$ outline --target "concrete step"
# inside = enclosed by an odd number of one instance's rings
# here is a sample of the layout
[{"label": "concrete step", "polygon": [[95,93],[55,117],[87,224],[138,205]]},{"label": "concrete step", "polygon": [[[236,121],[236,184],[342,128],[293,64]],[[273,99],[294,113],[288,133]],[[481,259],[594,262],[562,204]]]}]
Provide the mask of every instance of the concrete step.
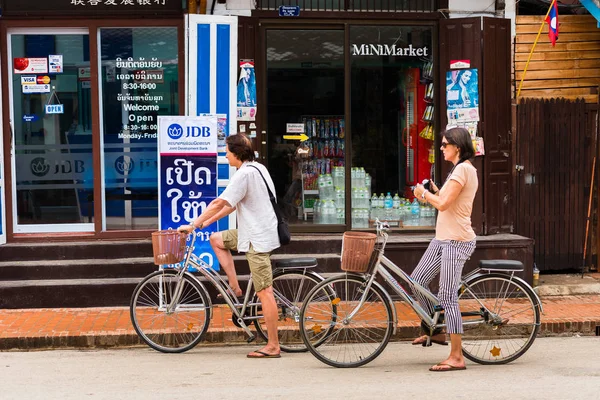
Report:
[{"label": "concrete step", "polygon": [[[152,257],[139,257],[137,258],[84,259],[62,260],[4,261],[0,262],[0,276],[2,281],[13,280],[24,280],[33,279],[37,280],[50,279],[89,279],[143,277],[159,268],[154,263]],[[324,270],[333,270],[339,267],[339,254],[311,254],[307,255],[289,254],[272,254],[272,260],[275,264],[277,260],[309,256],[317,258],[320,268]],[[238,273],[249,273],[249,268],[244,255],[233,255]]]},{"label": "concrete step", "polygon": [[[3,262],[14,261],[31,261],[44,259],[49,260],[74,260],[95,259],[132,258],[151,257],[153,253],[151,240],[147,239],[130,240],[71,242],[18,243],[11,243],[0,246],[0,258]],[[341,253],[341,234],[339,235],[315,235],[295,237],[289,245],[277,249],[273,254]]]},{"label": "concrete step", "polygon": [[[0,281],[0,309],[34,308],[95,307],[127,306],[136,284],[145,276],[157,270],[157,266],[152,263],[152,258],[139,258],[137,259],[76,260],[56,262],[30,261],[14,266],[15,262],[0,263],[0,271],[4,277],[4,271],[11,271],[13,279]],[[339,254],[319,254],[314,256],[319,263],[314,271],[328,275],[339,272]],[[244,255],[238,255],[234,257],[239,280],[244,288],[248,279],[248,265]],[[298,255],[279,255],[271,256],[275,266],[278,260],[294,258]],[[205,284],[214,302],[217,292],[210,284]],[[198,273],[200,281],[207,281]],[[27,272],[36,274],[27,276]]]}]

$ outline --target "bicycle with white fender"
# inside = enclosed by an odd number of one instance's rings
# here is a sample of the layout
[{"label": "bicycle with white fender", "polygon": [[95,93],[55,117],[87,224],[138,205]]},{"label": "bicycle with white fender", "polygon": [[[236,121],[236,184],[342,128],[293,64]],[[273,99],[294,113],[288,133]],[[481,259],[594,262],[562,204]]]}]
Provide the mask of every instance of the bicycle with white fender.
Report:
[{"label": "bicycle with white fender", "polygon": [[[304,300],[300,315],[300,333],[307,348],[320,361],[333,367],[358,367],[373,361],[386,347],[398,325],[397,307],[407,306],[413,309],[421,319],[421,325],[430,337],[445,328],[444,313],[436,296],[413,279],[383,254],[387,242],[389,225],[376,220],[377,234],[357,232],[345,232],[342,250],[342,269],[347,272],[330,277],[314,287]],[[533,343],[540,327],[540,315],[543,311],[541,301],[531,286],[514,274],[523,271],[523,263],[511,260],[485,260],[479,262],[479,268],[463,276],[461,280],[458,296],[464,332],[462,343],[463,354],[469,360],[482,364],[503,364],[513,361],[523,355]],[[392,273],[399,277],[412,291],[417,291],[435,304],[433,316],[429,314],[394,277]],[[385,281],[404,302],[394,302],[380,281]]]},{"label": "bicycle with white fender", "polygon": [[[146,276],[135,288],[130,303],[130,317],[135,330],[142,340],[155,350],[168,353],[178,353],[186,351],[197,345],[204,337],[208,329],[214,307],[207,289],[201,278],[191,271],[197,270],[204,280],[214,287],[220,294],[232,313],[232,322],[238,327],[244,330],[248,336],[248,344],[257,338],[250,326],[254,324],[257,332],[264,340],[268,340],[267,331],[262,312],[262,307],[253,288],[251,275],[242,301],[236,297],[233,290],[223,277],[200,258],[193,253],[197,232],[191,232],[191,244],[186,248],[187,235],[173,230],[153,232],[154,263],[158,265],[172,265],[186,260],[175,268],[163,268]],[[317,265],[317,259],[308,257],[277,260],[273,272],[273,290],[278,309],[278,333],[281,350],[287,352],[307,351],[298,333],[298,324],[301,304],[307,293],[325,279],[311,269]]]}]

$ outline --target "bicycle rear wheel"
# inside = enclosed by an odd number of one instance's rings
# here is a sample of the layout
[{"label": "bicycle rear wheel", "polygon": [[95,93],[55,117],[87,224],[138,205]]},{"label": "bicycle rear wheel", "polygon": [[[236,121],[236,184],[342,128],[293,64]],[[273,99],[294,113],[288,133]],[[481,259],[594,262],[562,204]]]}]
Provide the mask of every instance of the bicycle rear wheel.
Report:
[{"label": "bicycle rear wheel", "polygon": [[[285,352],[305,352],[307,349],[299,333],[298,325],[300,318],[300,311],[303,301],[308,293],[318,284],[324,279],[312,272],[300,270],[288,270],[280,272],[275,272],[273,279],[273,288],[278,311],[278,333],[281,350]],[[265,341],[268,340],[267,328],[263,317],[254,321],[257,332]],[[262,306],[259,304],[254,307],[252,314],[256,316],[262,315]],[[253,303],[259,303],[256,297]]]},{"label": "bicycle rear wheel", "polygon": [[461,287],[459,294],[459,305],[463,319],[463,325],[464,333],[462,341],[463,355],[470,360],[482,364],[503,364],[513,361],[525,353],[533,343],[535,339],[540,326],[540,305],[532,290],[529,286],[511,278],[507,274],[491,273],[474,278]]},{"label": "bicycle rear wheel", "polygon": [[155,350],[167,353],[178,353],[186,351],[192,348],[201,341],[209,325],[210,315],[209,301],[205,291],[194,279],[186,275],[181,276],[181,288],[179,300],[172,310],[167,310],[167,306],[171,304],[179,281],[178,271],[166,269],[161,271],[157,271],[149,275],[138,284],[133,293],[130,305],[130,314],[132,323],[136,331],[143,341]]},{"label": "bicycle rear wheel", "polygon": [[[356,367],[364,365],[375,359],[385,348],[389,341],[394,327],[392,310],[385,294],[379,287],[372,285],[366,293],[364,303],[350,319],[350,315],[358,306],[363,295],[368,281],[363,276],[352,274],[344,274],[332,277],[322,282],[311,291],[304,302],[300,317],[300,332],[307,348],[319,360],[328,365],[341,368]],[[335,293],[332,298],[331,289]]]}]

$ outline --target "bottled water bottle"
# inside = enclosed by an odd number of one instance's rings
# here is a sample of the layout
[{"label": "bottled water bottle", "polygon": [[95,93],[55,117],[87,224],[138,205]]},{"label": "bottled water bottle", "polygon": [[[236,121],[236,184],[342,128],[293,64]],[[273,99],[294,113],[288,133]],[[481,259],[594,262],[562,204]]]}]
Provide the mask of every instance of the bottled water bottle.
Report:
[{"label": "bottled water bottle", "polygon": [[395,193],[394,197],[393,198],[393,212],[392,219],[396,220],[400,220],[401,219],[400,200],[398,193]]},{"label": "bottled water bottle", "polygon": [[388,192],[384,200],[384,211],[385,219],[388,220],[392,219],[393,199],[390,193],[391,192]]},{"label": "bottled water bottle", "polygon": [[411,226],[419,226],[420,218],[420,206],[418,200],[415,198],[412,203],[411,208],[412,223]]},{"label": "bottled water bottle", "polygon": [[319,193],[319,198],[322,200],[327,199],[327,194],[325,174],[324,176],[323,174],[318,176],[317,181]]},{"label": "bottled water bottle", "polygon": [[367,192],[366,188],[362,187],[358,189],[359,201],[359,207],[367,209],[368,207],[368,199]]},{"label": "bottled water bottle", "polygon": [[403,211],[403,217],[404,225],[409,226],[411,226],[412,221],[411,214],[411,204],[408,199],[405,199],[402,206]]},{"label": "bottled water bottle", "polygon": [[378,203],[378,207],[380,210],[382,215],[383,215],[383,211],[385,203],[385,197],[383,193],[381,193],[379,197]]},{"label": "bottled water bottle", "polygon": [[344,189],[345,187],[345,172],[343,167],[335,167],[334,166],[332,175],[333,177],[333,183],[334,187],[338,187]]},{"label": "bottled water bottle", "polygon": [[336,208],[342,208],[342,210],[345,206],[345,196],[344,189],[336,186],[335,191],[336,197],[335,195],[336,203]]},{"label": "bottled water bottle", "polygon": [[323,201],[325,202],[322,209],[323,219],[323,223],[328,224],[335,224],[337,219],[336,214],[336,210],[335,205],[333,200],[327,200]]},{"label": "bottled water bottle", "polygon": [[365,187],[365,179],[366,173],[363,167],[360,167],[357,174],[357,186],[360,187]]},{"label": "bottled water bottle", "polygon": [[371,176],[367,173],[366,172],[365,179],[365,186],[368,192],[367,197],[370,198],[372,193],[371,190]]},{"label": "bottled water bottle", "polygon": [[369,226],[369,213],[367,209],[361,209],[361,214],[362,228],[368,228]]},{"label": "bottled water bottle", "polygon": [[353,209],[358,208],[358,199],[357,188],[355,187],[353,187],[351,191],[351,208]]},{"label": "bottled water bottle", "polygon": [[341,207],[343,208],[338,208],[336,209],[337,219],[337,223],[340,224],[345,224],[345,208]]},{"label": "bottled water bottle", "polygon": [[321,211],[320,209],[321,205],[321,201],[318,199],[316,199],[313,206],[313,221],[316,225],[317,224],[321,223],[320,219],[321,219],[320,213]]},{"label": "bottled water bottle", "polygon": [[353,209],[352,210],[352,227],[355,228],[359,228],[360,226],[359,213],[359,209],[355,209],[357,208]]},{"label": "bottled water bottle", "polygon": [[353,188],[357,187],[357,168],[353,167],[351,169],[351,187]]},{"label": "bottled water bottle", "polygon": [[376,220],[374,219],[379,218],[377,211],[378,198],[376,194],[373,194],[371,198],[370,211],[371,209],[371,219]]}]

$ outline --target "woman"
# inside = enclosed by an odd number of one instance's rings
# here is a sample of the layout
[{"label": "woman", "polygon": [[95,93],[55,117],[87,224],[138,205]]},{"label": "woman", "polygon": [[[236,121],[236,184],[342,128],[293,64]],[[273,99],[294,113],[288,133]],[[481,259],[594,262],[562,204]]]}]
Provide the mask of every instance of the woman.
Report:
[{"label": "woman", "polygon": [[[463,128],[454,128],[443,132],[441,147],[445,160],[455,164],[440,191],[432,184],[433,194],[420,185],[415,186],[414,195],[421,201],[426,201],[439,210],[436,228],[436,234],[412,275],[413,279],[426,288],[434,277],[440,272],[440,280],[438,297],[443,308],[446,325],[446,333],[434,334],[430,339],[434,343],[446,345],[446,334],[450,334],[451,348],[450,354],[447,359],[432,367],[430,371],[440,372],[466,369],[461,346],[462,321],[457,299],[459,284],[464,264],[475,250],[475,234],[471,226],[471,217],[473,201],[478,188],[477,172],[470,160],[474,155],[472,140],[467,130]],[[422,306],[433,315],[433,304],[417,292],[417,297]],[[425,344],[428,336],[422,336],[414,340],[413,344]]]}]

